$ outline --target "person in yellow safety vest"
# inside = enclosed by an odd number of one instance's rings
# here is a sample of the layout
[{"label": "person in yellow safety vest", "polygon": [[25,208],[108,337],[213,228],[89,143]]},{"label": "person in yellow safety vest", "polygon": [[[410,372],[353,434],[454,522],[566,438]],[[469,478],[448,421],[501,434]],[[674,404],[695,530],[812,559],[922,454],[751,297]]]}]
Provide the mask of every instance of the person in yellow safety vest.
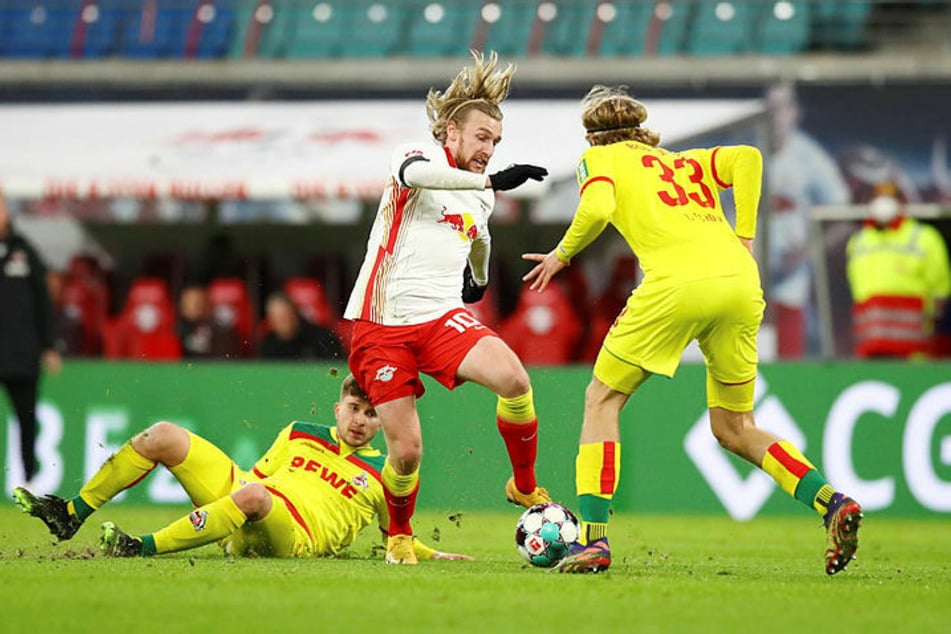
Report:
[{"label": "person in yellow safety vest", "polygon": [[951,290],[951,273],[946,245],[940,233],[933,227],[904,216],[902,203],[895,197],[895,188],[881,187],[868,207],[868,216],[861,229],[850,238],[847,245],[847,274],[853,298],[853,331],[856,357],[922,357],[930,354],[933,325],[942,312]]}]

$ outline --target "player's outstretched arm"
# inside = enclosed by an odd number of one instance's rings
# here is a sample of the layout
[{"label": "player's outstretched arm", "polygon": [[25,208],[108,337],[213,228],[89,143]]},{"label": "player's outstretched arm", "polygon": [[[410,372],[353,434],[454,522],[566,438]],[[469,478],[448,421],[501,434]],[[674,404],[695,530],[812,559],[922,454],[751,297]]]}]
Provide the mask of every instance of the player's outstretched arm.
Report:
[{"label": "player's outstretched arm", "polygon": [[557,256],[556,250],[553,250],[547,254],[533,253],[526,253],[522,255],[522,259],[539,263],[523,277],[522,280],[530,283],[530,290],[544,291],[554,275],[570,264],[561,260]]}]

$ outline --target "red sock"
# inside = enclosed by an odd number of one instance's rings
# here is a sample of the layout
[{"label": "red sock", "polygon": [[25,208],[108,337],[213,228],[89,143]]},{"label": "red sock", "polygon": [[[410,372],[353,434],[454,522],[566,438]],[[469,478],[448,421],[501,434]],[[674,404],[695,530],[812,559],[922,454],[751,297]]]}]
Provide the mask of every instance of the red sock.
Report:
[{"label": "red sock", "polygon": [[409,495],[401,497],[393,496],[388,489],[384,486],[385,497],[389,514],[389,518],[388,535],[412,535],[413,533],[410,522],[415,510],[416,501],[419,488],[419,482]]},{"label": "red sock", "polygon": [[537,453],[537,418],[527,423],[512,423],[497,417],[497,423],[499,431],[506,445],[513,471],[516,486],[521,493],[531,493],[537,486],[535,471],[535,465]]}]

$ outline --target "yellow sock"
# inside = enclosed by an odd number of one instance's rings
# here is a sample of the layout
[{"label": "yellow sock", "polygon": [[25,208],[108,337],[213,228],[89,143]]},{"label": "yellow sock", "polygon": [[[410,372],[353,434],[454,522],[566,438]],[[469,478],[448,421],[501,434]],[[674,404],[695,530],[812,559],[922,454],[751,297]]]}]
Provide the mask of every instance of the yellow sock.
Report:
[{"label": "yellow sock", "polygon": [[769,446],[763,460],[762,469],[776,481],[785,492],[804,504],[812,507],[821,515],[825,514],[830,499],[834,491],[815,467],[793,444],[787,441],[779,441]]},{"label": "yellow sock", "polygon": [[418,468],[412,473],[405,475],[398,474],[392,466],[387,460],[381,473],[381,479],[384,486],[389,493],[397,497],[404,497],[410,495],[418,485],[419,479],[419,470]]},{"label": "yellow sock", "polygon": [[576,462],[576,488],[582,522],[581,541],[585,544],[606,536],[611,504],[617,488],[620,471],[620,442],[604,442],[580,444]]},{"label": "yellow sock", "polygon": [[498,397],[497,406],[497,416],[505,421],[519,423],[530,422],[536,418],[533,400],[533,391],[531,388],[525,394],[511,398]]},{"label": "yellow sock", "polygon": [[105,462],[91,479],[80,490],[79,496],[94,510],[99,508],[123,490],[132,486],[141,480],[155,467],[156,463],[146,458],[140,454],[132,447],[131,442],[126,442],[111,456]]},{"label": "yellow sock", "polygon": [[247,517],[238,507],[233,498],[229,495],[201,507],[164,528],[152,534],[157,554],[181,551],[215,542],[229,535],[240,527],[247,521]]}]

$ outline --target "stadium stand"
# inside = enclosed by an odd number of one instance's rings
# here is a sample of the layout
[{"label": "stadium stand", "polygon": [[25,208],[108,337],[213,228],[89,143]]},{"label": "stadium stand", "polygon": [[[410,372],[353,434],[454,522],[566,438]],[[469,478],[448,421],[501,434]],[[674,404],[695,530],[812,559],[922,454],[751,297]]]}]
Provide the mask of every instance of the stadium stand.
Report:
[{"label": "stadium stand", "polygon": [[414,16],[410,11],[407,28],[406,51],[410,56],[462,56],[468,53],[480,16],[481,0],[462,0],[454,3],[430,3]]},{"label": "stadium stand", "polygon": [[748,52],[754,39],[755,14],[758,7],[749,3],[738,2],[734,3],[713,1],[695,3],[685,38],[685,51],[693,56],[739,54]]},{"label": "stadium stand", "polygon": [[772,55],[790,55],[804,50],[810,45],[810,25],[813,9],[809,2],[789,2],[784,5],[768,4],[761,8],[756,20],[756,30],[753,42],[754,51]]},{"label": "stadium stand", "polygon": [[806,50],[859,50],[870,46],[869,29],[879,14],[892,4],[929,6],[939,3],[894,3],[851,0],[824,2],[813,0],[660,0],[622,1],[601,0],[51,0],[1,0],[0,11],[0,56],[10,58],[100,58],[112,56],[134,59],[266,58],[289,59],[381,58],[396,55],[427,57],[463,56],[469,48],[497,50],[502,56],[519,57],[645,56],[686,54],[696,56],[735,55],[751,52],[782,55]]}]

